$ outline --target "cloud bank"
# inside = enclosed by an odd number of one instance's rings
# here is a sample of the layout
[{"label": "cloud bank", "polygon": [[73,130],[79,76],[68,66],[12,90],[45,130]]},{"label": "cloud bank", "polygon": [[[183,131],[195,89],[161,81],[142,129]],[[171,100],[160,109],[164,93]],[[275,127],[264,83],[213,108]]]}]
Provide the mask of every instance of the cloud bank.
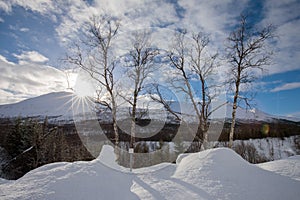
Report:
[{"label": "cloud bank", "polygon": [[67,87],[67,83],[65,73],[53,67],[49,66],[40,63],[28,62],[31,61],[45,61],[46,59],[39,54],[29,52],[18,56],[20,59],[24,59],[27,61],[25,62],[18,61],[20,62],[18,64],[10,62],[4,57],[0,55],[0,96],[0,104],[13,103],[32,97],[52,92],[60,91],[64,91]]},{"label": "cloud bank", "polygon": [[287,83],[277,87],[271,90],[271,92],[277,92],[282,91],[295,89],[300,88],[300,82],[295,82],[291,83]]}]

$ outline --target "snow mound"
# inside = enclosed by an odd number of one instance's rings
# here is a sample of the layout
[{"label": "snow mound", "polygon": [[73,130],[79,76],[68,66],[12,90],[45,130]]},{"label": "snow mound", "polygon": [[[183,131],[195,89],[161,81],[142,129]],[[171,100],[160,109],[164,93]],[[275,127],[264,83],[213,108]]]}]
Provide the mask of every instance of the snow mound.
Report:
[{"label": "snow mound", "polygon": [[[6,183],[0,185],[0,199],[46,199],[50,200],[61,199],[138,199],[137,195],[131,192],[130,188],[132,184],[133,175],[114,170],[104,165],[100,161],[101,158],[106,158],[106,156],[102,154],[99,158],[89,162],[57,163],[46,165],[30,172],[23,177],[15,181]],[[110,148],[104,147],[105,152],[109,152]]]},{"label": "snow mound", "polygon": [[[181,160],[173,177],[183,180],[193,185],[200,186],[203,191],[208,191],[214,198],[227,199],[297,199],[297,195],[300,195],[299,189],[300,182],[295,181],[291,181],[284,177],[261,169],[254,165],[249,163],[241,158],[241,157],[232,150],[227,148],[217,148],[198,153],[188,155]],[[294,170],[288,167],[287,167],[287,170]]]},{"label": "snow mound", "polygon": [[289,177],[296,180],[300,181],[300,155],[296,155],[298,156],[293,156],[285,159],[268,162],[259,164],[256,165],[260,167],[263,169],[277,173],[281,175]]},{"label": "snow mound", "polygon": [[[221,148],[203,151],[199,153],[187,154],[181,157],[177,164],[161,164],[162,168],[156,166],[150,167],[159,170],[149,172],[149,168],[134,170],[134,173],[129,173],[107,167],[116,165],[112,147],[104,146],[101,153],[97,159],[89,162],[57,163],[46,165],[30,172],[23,177],[15,181],[1,181],[0,188],[0,199],[115,199],[231,199],[266,199],[298,199],[300,194],[299,190],[300,182],[284,176],[268,171],[262,169],[245,161],[232,150],[225,148]],[[268,163],[271,165],[278,165],[275,163]],[[299,164],[299,158],[295,162]],[[288,165],[286,169],[291,169]]]},{"label": "snow mound", "polygon": [[125,171],[125,168],[123,168],[119,165],[117,164],[116,159],[117,159],[115,153],[114,154],[114,149],[113,147],[108,145],[104,145],[102,148],[102,149],[99,156],[98,156],[97,160],[107,166],[113,169]]}]

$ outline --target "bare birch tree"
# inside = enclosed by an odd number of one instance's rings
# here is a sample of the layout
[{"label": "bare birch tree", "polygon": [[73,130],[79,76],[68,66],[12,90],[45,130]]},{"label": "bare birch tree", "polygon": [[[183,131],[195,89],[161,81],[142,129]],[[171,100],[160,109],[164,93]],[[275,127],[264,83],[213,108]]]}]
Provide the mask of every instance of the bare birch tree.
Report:
[{"label": "bare birch tree", "polygon": [[[172,48],[167,55],[172,67],[176,70],[177,76],[172,81],[172,87],[173,87],[186,95],[191,102],[200,124],[195,140],[200,143],[198,150],[201,148],[207,148],[208,134],[207,136],[208,126],[208,119],[212,112],[209,108],[215,95],[209,92],[209,89],[212,89],[213,85],[209,85],[208,81],[213,74],[217,66],[216,63],[217,54],[210,54],[207,49],[209,42],[209,37],[205,34],[201,32],[192,35],[190,43],[187,40],[186,32],[175,33],[174,42]],[[200,89],[200,94],[195,93],[193,90],[192,80],[196,82],[198,85],[197,89]]]},{"label": "bare birch tree", "polygon": [[130,148],[134,148],[136,132],[136,128],[137,108],[138,97],[144,86],[146,78],[148,78],[151,73],[155,71],[155,66],[154,59],[159,53],[158,49],[153,47],[150,40],[150,34],[147,32],[135,32],[133,35],[132,48],[126,58],[127,59],[126,66],[124,66],[128,68],[128,74],[129,78],[133,81],[133,89],[132,94],[121,96],[130,104],[131,110],[130,112],[131,116],[131,131]]},{"label": "bare birch tree", "polygon": [[[110,109],[112,113],[113,128],[115,137],[114,140],[116,147],[119,142],[119,137],[117,124],[116,119],[116,112],[117,106],[115,88],[115,83],[114,76],[116,65],[114,57],[111,53],[112,46],[112,42],[118,32],[120,25],[119,21],[112,17],[108,16],[96,17],[94,15],[86,25],[86,30],[80,38],[80,40],[74,44],[69,55],[67,55],[66,61],[79,67],[88,73],[93,80],[97,82],[100,90],[96,91],[97,95],[96,101],[102,105]],[[100,98],[104,93],[108,94],[108,99]]]},{"label": "bare birch tree", "polygon": [[249,105],[249,98],[241,95],[241,86],[247,84],[251,84],[257,77],[257,70],[263,70],[265,66],[270,65],[271,61],[272,51],[268,48],[267,41],[274,38],[274,26],[269,25],[260,30],[254,30],[247,22],[247,16],[241,15],[239,24],[236,30],[232,31],[227,39],[228,43],[226,48],[228,61],[230,65],[230,69],[229,74],[230,78],[229,82],[234,86],[233,108],[232,113],[232,119],[229,137],[229,147],[231,148],[233,144],[234,133],[236,118],[236,112],[239,100],[244,100],[247,105]]}]

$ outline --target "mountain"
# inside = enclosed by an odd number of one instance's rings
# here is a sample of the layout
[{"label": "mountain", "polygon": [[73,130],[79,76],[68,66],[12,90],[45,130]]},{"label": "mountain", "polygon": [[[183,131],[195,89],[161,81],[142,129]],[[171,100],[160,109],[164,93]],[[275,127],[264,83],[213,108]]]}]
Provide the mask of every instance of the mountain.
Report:
[{"label": "mountain", "polygon": [[68,118],[72,117],[72,99],[74,95],[69,92],[54,92],[56,93],[51,93],[32,98],[16,103],[12,104],[0,105],[0,118],[9,117],[29,117],[46,116],[53,117],[58,116],[62,116]]},{"label": "mountain", "polygon": [[[90,112],[92,108],[87,109],[90,105],[90,101],[84,101],[73,93],[69,92],[56,92],[43,95],[12,104],[0,105],[0,118],[13,117],[43,117],[48,116],[49,118],[53,118],[57,120],[72,120],[76,114],[76,116],[85,114]],[[274,116],[261,111],[257,109],[246,109],[239,107],[237,109],[237,119],[244,120],[270,121],[274,119],[284,119],[294,121],[300,121],[299,119],[293,119],[291,118]],[[228,103],[222,108],[216,111],[212,117],[213,118],[224,118],[231,119],[232,108],[231,104]],[[171,107],[176,111],[180,111],[184,113],[192,113],[192,106],[186,103],[172,102]],[[128,112],[128,109],[122,109],[127,112]],[[161,112],[157,110],[156,112]],[[93,107],[95,106],[93,103]],[[161,115],[157,115],[158,117]]]}]

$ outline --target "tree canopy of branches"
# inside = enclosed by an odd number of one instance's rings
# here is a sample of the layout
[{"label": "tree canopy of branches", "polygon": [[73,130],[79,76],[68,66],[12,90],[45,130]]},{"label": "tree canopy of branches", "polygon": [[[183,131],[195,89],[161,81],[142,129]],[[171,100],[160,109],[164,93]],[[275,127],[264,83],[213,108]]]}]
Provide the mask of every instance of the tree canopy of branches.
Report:
[{"label": "tree canopy of branches", "polygon": [[[119,141],[119,137],[117,125],[116,120],[116,112],[117,106],[115,89],[115,85],[116,81],[114,78],[114,74],[116,65],[114,56],[111,51],[112,51],[112,43],[119,30],[120,24],[118,20],[110,16],[104,16],[100,17],[92,17],[87,23],[80,39],[73,45],[69,55],[67,55],[66,61],[79,67],[88,73],[92,79],[98,83],[97,95],[96,100],[100,104],[105,106],[111,110],[115,137],[115,145],[118,145]],[[108,98],[104,99],[103,96],[108,96]]]},{"label": "tree canopy of branches", "polygon": [[[215,95],[210,92],[214,85],[208,83],[217,67],[216,60],[218,54],[210,54],[208,51],[209,37],[205,34],[201,32],[192,35],[190,41],[187,40],[187,31],[179,32],[174,35],[173,43],[167,55],[170,65],[175,71],[176,75],[170,82],[173,88],[179,92],[183,93],[188,98],[192,105],[200,124],[198,130],[195,140],[200,144],[198,149],[207,147],[208,135],[207,136],[208,126],[208,118],[212,113],[210,109],[211,102]],[[163,95],[159,90],[159,86],[156,85],[156,99],[153,95],[151,99],[163,104],[166,109],[178,119],[180,118],[178,113],[176,111],[172,110],[168,102],[164,100]],[[196,81],[197,87],[200,91],[199,94],[195,93],[193,88],[192,81]]]},{"label": "tree canopy of branches", "polygon": [[233,31],[232,31],[227,39],[228,43],[227,47],[226,47],[228,63],[230,64],[230,68],[229,75],[230,79],[229,81],[234,87],[234,91],[232,116],[232,120],[229,137],[229,146],[231,149],[233,142],[234,132],[236,117],[236,112],[238,104],[238,100],[244,100],[247,105],[249,105],[249,98],[241,95],[241,86],[247,84],[251,84],[257,77],[257,70],[263,70],[265,66],[270,65],[271,63],[272,51],[268,48],[267,43],[270,39],[274,38],[274,26],[269,25],[260,30],[254,30],[247,22],[247,16],[241,15],[239,24],[237,28]]},{"label": "tree canopy of branches", "polygon": [[149,77],[151,73],[153,73],[155,69],[154,60],[159,53],[158,49],[152,46],[150,39],[150,33],[144,31],[140,32],[138,31],[133,34],[132,47],[128,55],[126,55],[126,63],[125,67],[128,68],[128,74],[129,78],[133,81],[133,88],[132,94],[126,95],[121,96],[130,104],[131,110],[130,112],[131,116],[131,133],[130,148],[134,148],[136,128],[136,124],[137,108],[138,97],[143,88],[145,83],[145,79]]}]

